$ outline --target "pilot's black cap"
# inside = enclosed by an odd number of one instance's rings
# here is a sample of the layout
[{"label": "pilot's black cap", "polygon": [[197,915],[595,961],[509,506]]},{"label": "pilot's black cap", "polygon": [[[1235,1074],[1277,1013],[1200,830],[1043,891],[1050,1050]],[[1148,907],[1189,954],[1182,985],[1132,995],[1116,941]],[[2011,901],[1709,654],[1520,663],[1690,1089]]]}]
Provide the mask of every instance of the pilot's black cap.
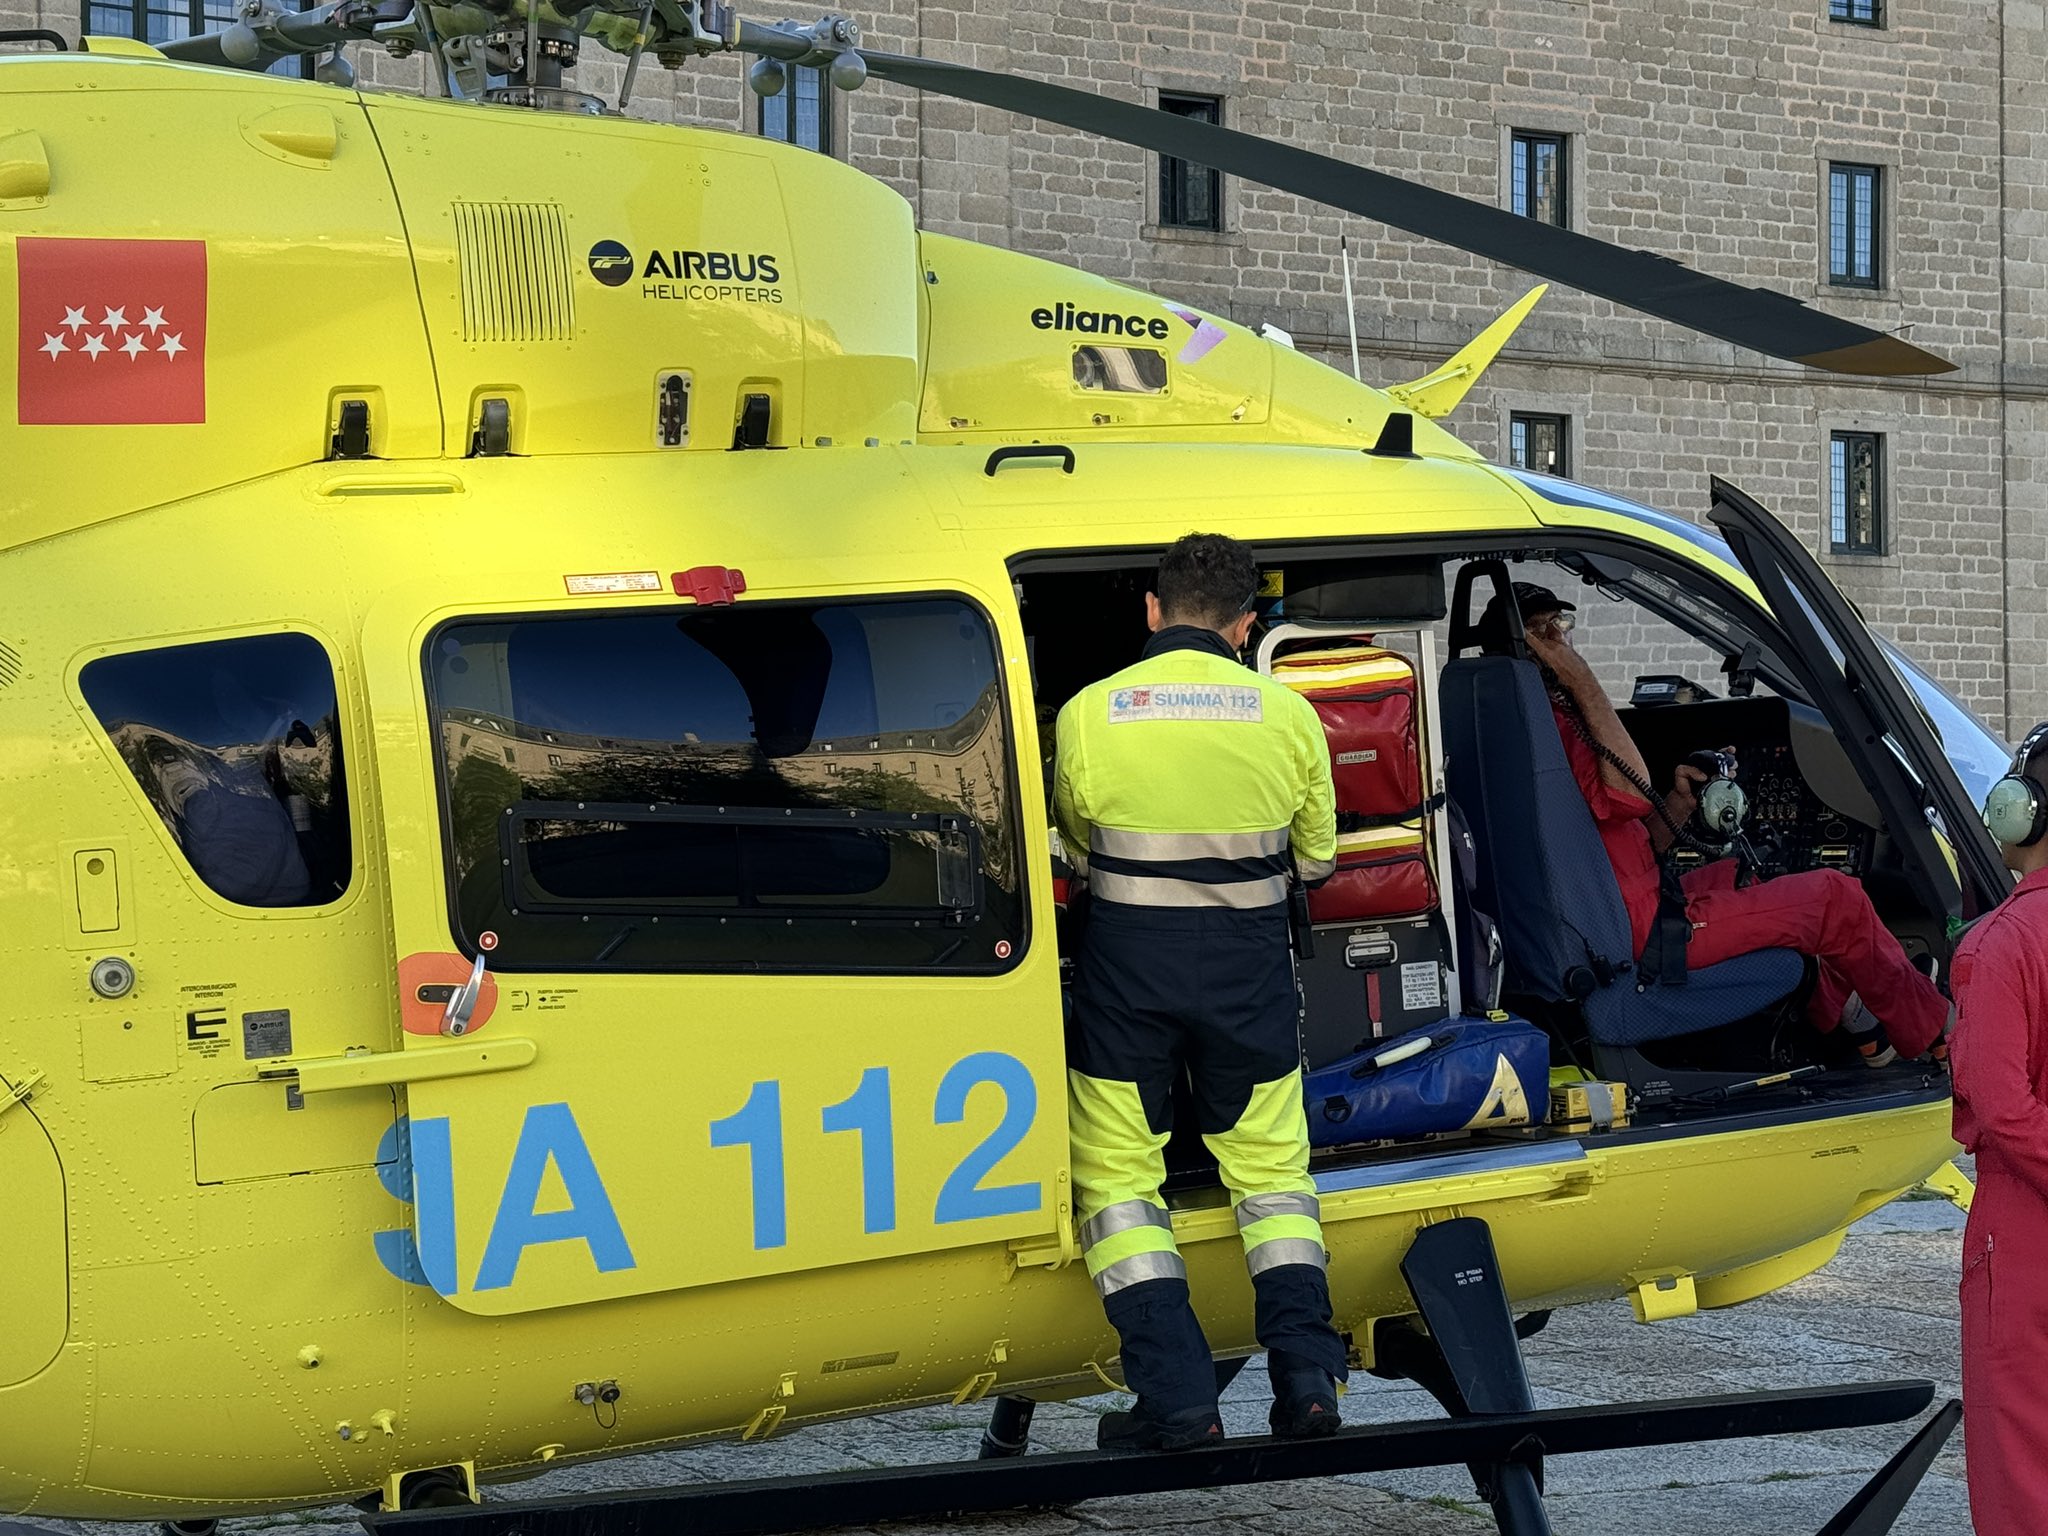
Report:
[{"label": "pilot's black cap", "polygon": [[[1484,610],[1476,627],[1476,638],[1484,651],[1497,654],[1507,653],[1510,649],[1509,621],[1501,598],[1497,593]],[[1576,610],[1576,605],[1560,598],[1548,588],[1535,583],[1517,581],[1512,584],[1516,604],[1524,621],[1541,614]]]}]

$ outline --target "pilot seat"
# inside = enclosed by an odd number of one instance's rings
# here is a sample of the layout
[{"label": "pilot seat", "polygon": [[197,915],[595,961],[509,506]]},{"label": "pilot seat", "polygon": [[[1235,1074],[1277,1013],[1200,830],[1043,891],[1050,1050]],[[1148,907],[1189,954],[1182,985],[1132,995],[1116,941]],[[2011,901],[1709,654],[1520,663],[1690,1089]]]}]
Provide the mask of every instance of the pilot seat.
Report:
[{"label": "pilot seat", "polygon": [[1638,973],[1629,917],[1591,812],[1577,785],[1559,736],[1538,664],[1522,650],[1519,624],[1513,626],[1516,655],[1465,656],[1477,640],[1470,607],[1475,579],[1488,576],[1512,611],[1513,599],[1505,564],[1482,560],[1459,570],[1452,609],[1451,651],[1440,689],[1448,791],[1468,819],[1479,858],[1477,899],[1493,914],[1501,933],[1507,995],[1580,1007],[1599,1076],[1627,1082],[1645,1104],[1688,1094],[1755,1075],[1677,1071],[1650,1062],[1641,1047],[1752,1018],[1797,1003],[1808,985],[1808,960],[1790,949],[1767,949],[1687,972],[1681,981],[1644,985]]}]

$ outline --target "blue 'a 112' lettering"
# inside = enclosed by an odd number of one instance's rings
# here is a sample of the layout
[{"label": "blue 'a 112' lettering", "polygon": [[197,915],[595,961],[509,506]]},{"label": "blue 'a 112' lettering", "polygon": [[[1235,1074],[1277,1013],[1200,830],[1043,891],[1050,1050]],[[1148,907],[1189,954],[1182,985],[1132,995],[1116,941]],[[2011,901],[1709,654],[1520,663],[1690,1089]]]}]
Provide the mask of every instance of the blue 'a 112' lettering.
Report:
[{"label": "blue 'a 112' lettering", "polygon": [[[508,1288],[528,1247],[582,1240],[601,1274],[637,1267],[615,1210],[568,1104],[550,1103],[527,1109],[472,1291]],[[379,1147],[379,1173],[388,1191],[415,1206],[414,1230],[376,1234],[375,1247],[386,1268],[402,1279],[427,1285],[445,1297],[458,1293],[456,1204],[450,1120],[437,1118],[396,1122]],[[548,1165],[553,1164],[571,1201],[565,1210],[542,1212],[535,1210]]]},{"label": "blue 'a 112' lettering", "polygon": [[[512,1287],[528,1250],[558,1244],[581,1244],[600,1275],[634,1269],[637,1262],[598,1168],[569,1104],[557,1102],[527,1108],[470,1291],[485,1292]],[[997,1167],[1023,1144],[1036,1119],[1039,1092],[1025,1063],[1006,1053],[983,1050],[957,1061],[941,1078],[930,1111],[933,1126],[961,1125],[981,1089],[994,1088],[1000,1108],[995,1127],[962,1156],[940,1185],[931,1211],[934,1224],[945,1225],[1030,1213],[1044,1207],[1042,1182],[986,1183]],[[379,1179],[390,1194],[414,1207],[413,1228],[377,1232],[373,1240],[379,1259],[393,1275],[450,1297],[459,1293],[454,1127],[447,1117],[398,1121],[385,1132],[377,1153]],[[789,1234],[783,1091],[778,1079],[755,1081],[740,1109],[708,1124],[708,1149],[745,1149],[750,1193],[752,1246],[757,1252],[787,1246]],[[829,1138],[850,1132],[858,1140],[863,1233],[890,1233],[898,1228],[896,1126],[889,1068],[865,1069],[851,1095],[822,1109],[817,1127]],[[548,1169],[552,1166],[569,1201],[563,1209],[538,1210]]]}]

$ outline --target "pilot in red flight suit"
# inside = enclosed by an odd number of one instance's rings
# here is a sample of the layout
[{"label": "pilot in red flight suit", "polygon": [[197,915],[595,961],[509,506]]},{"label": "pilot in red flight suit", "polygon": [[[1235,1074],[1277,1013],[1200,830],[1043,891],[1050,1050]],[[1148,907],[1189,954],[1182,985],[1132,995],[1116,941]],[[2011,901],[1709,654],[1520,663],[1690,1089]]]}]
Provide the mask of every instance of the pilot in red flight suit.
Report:
[{"label": "pilot in red flight suit", "polygon": [[2040,1389],[2048,1354],[2048,1159],[2048,790],[2048,724],[2036,727],[1986,802],[1985,821],[2021,881],[2011,895],[1975,927],[1956,952],[1952,974],[1959,1013],[1953,1045],[1955,1135],[1977,1158],[1977,1189],[1966,1227],[1961,1295],[1965,1435],[1970,1501],[1976,1536],[2039,1536],[2048,1530],[2048,1394]]},{"label": "pilot in red flight suit", "polygon": [[[1682,881],[1691,933],[1686,947],[1687,965],[1701,968],[1767,948],[1789,948],[1817,960],[1819,976],[1807,1006],[1809,1020],[1822,1032],[1846,1027],[1869,1066],[1886,1066],[1898,1056],[1942,1055],[1952,1009],[1933,982],[1916,970],[1854,879],[1834,869],[1796,872],[1737,889],[1734,861],[1723,859],[1690,871]],[[1658,854],[1673,841],[1669,823],[1683,826],[1708,775],[1681,764],[1660,818],[1648,797],[1648,769],[1593,671],[1566,640],[1575,606],[1535,583],[1515,582],[1514,593],[1530,654],[1554,676],[1553,708],[1569,764],[1593,814],[1630,918],[1635,952],[1643,955],[1658,911],[1660,888]],[[1501,596],[1494,597],[1477,625],[1482,645],[1493,654],[1506,653],[1508,630]]]}]

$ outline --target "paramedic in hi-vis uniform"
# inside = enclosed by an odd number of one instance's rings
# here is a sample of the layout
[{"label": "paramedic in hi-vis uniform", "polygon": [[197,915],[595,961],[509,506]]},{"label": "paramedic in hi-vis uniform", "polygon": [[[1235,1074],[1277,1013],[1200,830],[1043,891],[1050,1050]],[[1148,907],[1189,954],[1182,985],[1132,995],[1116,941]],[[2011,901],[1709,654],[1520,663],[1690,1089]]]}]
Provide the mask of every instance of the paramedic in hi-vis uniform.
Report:
[{"label": "paramedic in hi-vis uniform", "polygon": [[1276,1433],[1301,1438],[1338,1427],[1335,1379],[1346,1375],[1345,1347],[1333,1328],[1317,1199],[1310,1181],[1289,925],[1290,881],[1327,879],[1335,856],[1334,792],[1325,735],[1309,701],[1239,663],[1260,578],[1249,549],[1223,535],[1189,534],[1164,554],[1147,607],[1152,637],[1138,663],[1074,696],[1059,714],[1055,817],[1070,855],[1086,862],[1091,900],[1075,978],[1069,1051],[1073,1172],[1085,1262],[1117,1334],[1135,1411],[1105,1415],[1097,1437],[1103,1449],[1181,1449],[1221,1439],[1214,1370],[1160,1192],[1176,1083],[1188,1083],[1200,1129],[1230,1191],[1254,1289],[1257,1338],[1269,1353]]},{"label": "paramedic in hi-vis uniform", "polygon": [[1955,1136],[1977,1157],[1977,1183],[1965,1233],[1961,1290],[1962,1364],[1969,1494],[1976,1536],[2039,1536],[2048,1531],[2048,1395],[2042,1391],[2043,1364],[2048,1361],[2048,786],[2048,723],[2030,733],[2007,776],[1987,796],[1985,821],[2021,881],[2002,904],[1976,924],[1955,954],[1951,978],[1959,1015],[1952,1044]]}]

